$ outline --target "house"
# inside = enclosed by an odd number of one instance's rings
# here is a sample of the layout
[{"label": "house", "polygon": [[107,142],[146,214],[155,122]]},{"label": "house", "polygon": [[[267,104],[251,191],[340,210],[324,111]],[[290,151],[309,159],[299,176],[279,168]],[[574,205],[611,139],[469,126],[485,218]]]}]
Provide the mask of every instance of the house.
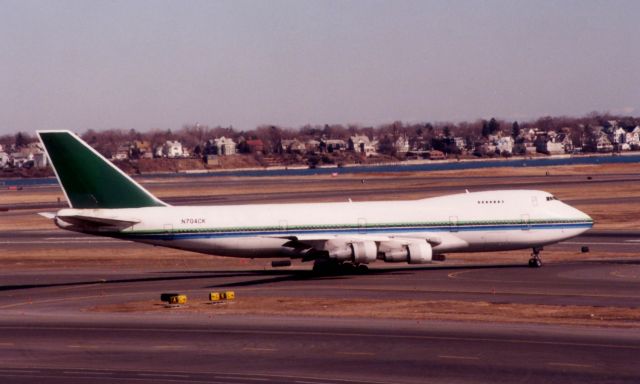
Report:
[{"label": "house", "polygon": [[474,146],[474,155],[478,156],[493,155],[495,154],[497,148],[495,144],[491,141],[487,139],[483,138],[475,143]]},{"label": "house", "polygon": [[311,140],[306,141],[305,146],[307,152],[315,152],[319,151],[321,146],[321,142],[317,140],[313,139],[309,139]]},{"label": "house", "polygon": [[233,139],[222,136],[222,137],[214,139],[215,154],[223,156],[232,155],[236,153],[236,144]]},{"label": "house", "polygon": [[620,144],[625,143],[626,135],[627,132],[621,127],[616,127],[612,132],[610,136],[610,140],[612,144]]},{"label": "house", "polygon": [[574,144],[572,139],[571,138],[570,134],[564,133],[562,133],[557,135],[556,142],[557,142],[561,143],[564,150],[564,153],[573,153],[574,151]]},{"label": "house", "polygon": [[14,152],[16,153],[11,154],[11,159],[10,161],[15,168],[30,168],[34,165],[33,158],[33,154],[26,151]]},{"label": "house", "polygon": [[130,148],[129,155],[130,158],[153,158],[153,153],[151,143],[147,141],[143,140],[134,140]]},{"label": "house", "polygon": [[259,139],[251,139],[253,140],[248,140],[247,139],[246,144],[249,149],[249,152],[254,153],[264,153],[265,149],[264,143]]},{"label": "house", "polygon": [[367,157],[373,156],[377,154],[376,145],[377,143],[370,140],[368,136],[364,135],[356,135],[350,137],[348,143],[348,149],[357,153],[365,155]]},{"label": "house", "polygon": [[454,144],[460,151],[464,151],[466,148],[466,140],[462,137],[454,137]]},{"label": "house", "polygon": [[513,151],[514,141],[512,137],[510,136],[499,137],[495,142],[496,150],[500,153],[506,153],[511,154]]},{"label": "house", "polygon": [[14,167],[22,167],[29,168],[34,167],[43,168],[47,166],[47,157],[39,142],[35,142],[33,143],[29,143],[28,146],[23,148],[18,152],[11,154],[9,162],[11,162]]},{"label": "house", "polygon": [[45,152],[38,152],[33,155],[33,159],[34,165],[37,168],[43,168],[47,167],[48,163],[48,158]]},{"label": "house", "polygon": [[631,132],[627,132],[625,136],[625,143],[627,143],[632,149],[640,147],[640,126],[636,126]]},{"label": "house", "polygon": [[550,140],[546,142],[544,153],[551,155],[556,155],[565,153],[565,149],[563,143]]},{"label": "house", "polygon": [[118,146],[116,151],[114,155],[112,156],[112,160],[125,160],[129,158],[130,153],[131,149],[131,145],[128,143],[124,144],[122,144]]},{"label": "house", "polygon": [[597,137],[596,142],[596,151],[599,152],[612,152],[613,150],[613,146],[611,142],[607,136],[604,132],[600,132],[602,133]]},{"label": "house", "polygon": [[534,142],[536,147],[537,152],[549,155],[556,155],[565,153],[565,148],[563,143],[559,139],[561,135],[554,131],[550,131],[546,132],[542,131],[538,133]]},{"label": "house", "polygon": [[4,167],[8,165],[10,160],[10,156],[5,152],[4,151],[0,151],[0,167]]},{"label": "house", "polygon": [[331,153],[335,151],[344,151],[347,147],[347,146],[344,140],[338,139],[324,139],[322,140],[321,141],[321,148],[323,147],[326,151],[327,152]]},{"label": "house", "polygon": [[409,152],[410,148],[409,141],[406,137],[402,136],[397,138],[394,144],[394,147],[396,151],[396,153],[403,154]]},{"label": "house", "polygon": [[294,153],[301,154],[305,152],[306,148],[305,144],[296,139],[289,140],[285,139],[280,141],[279,148],[279,153]]},{"label": "house", "polygon": [[163,155],[169,158],[176,158],[185,156],[185,152],[182,145],[179,141],[175,140],[169,140],[163,145],[162,152]]}]

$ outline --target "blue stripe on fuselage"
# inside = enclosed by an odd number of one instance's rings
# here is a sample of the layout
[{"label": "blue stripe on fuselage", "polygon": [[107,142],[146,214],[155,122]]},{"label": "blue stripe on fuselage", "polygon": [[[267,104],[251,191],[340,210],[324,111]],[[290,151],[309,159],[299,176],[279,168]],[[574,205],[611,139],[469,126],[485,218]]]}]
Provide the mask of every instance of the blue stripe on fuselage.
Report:
[{"label": "blue stripe on fuselage", "polygon": [[520,230],[533,230],[554,229],[559,230],[564,229],[591,228],[594,224],[590,222],[584,222],[582,223],[558,223],[554,224],[550,223],[522,225],[524,224],[500,225],[475,225],[471,226],[467,225],[450,226],[398,227],[379,227],[332,229],[289,230],[289,231],[282,230],[272,231],[239,231],[217,232],[189,233],[183,233],[169,232],[140,234],[123,232],[117,233],[116,236],[124,239],[147,240],[167,240],[213,238],[250,237],[256,236],[293,237],[298,235],[321,234],[334,235],[350,234],[363,235],[397,233],[434,232],[454,232],[481,231]]}]

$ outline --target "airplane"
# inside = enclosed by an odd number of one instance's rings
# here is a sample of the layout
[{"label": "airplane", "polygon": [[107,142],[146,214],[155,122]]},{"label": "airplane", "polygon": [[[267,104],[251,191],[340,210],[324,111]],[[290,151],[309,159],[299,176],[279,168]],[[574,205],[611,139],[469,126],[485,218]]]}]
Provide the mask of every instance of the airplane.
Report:
[{"label": "airplane", "polygon": [[550,193],[536,190],[500,190],[462,193],[416,200],[393,201],[267,204],[204,206],[171,206],[157,198],[71,131],[37,131],[69,206],[54,213],[43,213],[61,229],[213,255],[252,258],[284,258],[284,262],[273,266],[289,266],[292,259],[314,262],[313,270],[322,272],[354,269],[365,270],[367,265],[374,262],[421,264],[441,259],[445,253],[468,252],[490,252],[525,249],[533,249],[528,265],[533,268],[542,266],[540,252],[544,246],[575,237],[593,227],[593,219],[586,214],[562,202]]}]

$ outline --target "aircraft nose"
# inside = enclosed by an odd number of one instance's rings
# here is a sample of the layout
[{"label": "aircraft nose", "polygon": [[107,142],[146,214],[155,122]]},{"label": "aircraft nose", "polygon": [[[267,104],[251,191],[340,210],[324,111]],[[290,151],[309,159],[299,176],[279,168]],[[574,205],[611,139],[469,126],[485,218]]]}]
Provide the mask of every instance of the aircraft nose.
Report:
[{"label": "aircraft nose", "polygon": [[578,220],[587,224],[584,228],[584,232],[592,228],[593,226],[594,221],[593,220],[589,215],[582,211],[572,207],[571,208],[574,212],[574,217]]}]

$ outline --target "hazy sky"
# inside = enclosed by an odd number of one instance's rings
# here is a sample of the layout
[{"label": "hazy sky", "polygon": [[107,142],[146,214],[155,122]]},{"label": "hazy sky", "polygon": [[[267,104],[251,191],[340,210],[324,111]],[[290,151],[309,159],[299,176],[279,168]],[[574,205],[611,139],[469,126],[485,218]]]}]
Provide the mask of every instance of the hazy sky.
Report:
[{"label": "hazy sky", "polygon": [[272,1],[62,1],[0,0],[0,133],[46,129],[76,130],[116,128],[178,128],[187,123],[231,126],[247,130],[264,123],[292,126],[331,123],[380,124],[393,121],[440,121],[498,117],[524,119],[548,114],[580,116],[595,110],[640,115],[640,1]]}]

